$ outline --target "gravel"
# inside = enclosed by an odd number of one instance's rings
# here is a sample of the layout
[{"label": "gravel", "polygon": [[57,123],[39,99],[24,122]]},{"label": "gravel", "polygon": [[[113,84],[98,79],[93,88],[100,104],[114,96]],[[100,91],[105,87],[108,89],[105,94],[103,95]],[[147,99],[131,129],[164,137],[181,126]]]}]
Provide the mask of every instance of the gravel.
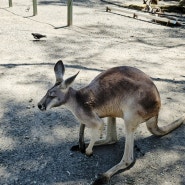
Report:
[{"label": "gravel", "polygon": [[[73,152],[69,149],[78,142],[79,123],[69,111],[61,107],[53,109],[47,112],[40,112],[37,107],[38,102],[55,81],[52,66],[61,58],[66,66],[66,78],[80,70],[79,74],[74,85],[77,89],[86,85],[101,71],[113,66],[128,65],[141,69],[152,77],[161,95],[162,107],[159,119],[160,125],[167,124],[180,117],[184,113],[185,103],[184,99],[185,87],[185,52],[184,48],[185,38],[185,32],[184,27],[168,27],[153,23],[149,20],[134,19],[126,15],[105,12],[106,3],[98,1],[74,1],[74,13],[73,26],[66,28],[67,10],[65,1],[44,1],[38,0],[38,16],[32,17],[32,9],[25,11],[33,2],[20,0],[13,2],[13,8],[8,8],[8,1],[2,1],[0,9],[1,18],[0,23],[0,54],[1,58],[0,65],[0,140],[0,184],[5,185],[89,185],[98,174],[104,172],[119,162],[122,157],[124,149],[124,125],[122,120],[118,119],[117,128],[119,140],[117,144],[111,146],[95,147],[93,157],[87,157],[78,152]],[[130,170],[116,174],[111,180],[110,185],[166,185],[185,185],[184,173],[185,169],[185,125],[165,136],[159,138],[151,135],[147,130],[145,124],[140,125],[135,135],[135,149],[136,163]],[[40,33],[48,37],[36,42],[30,33]],[[88,141],[89,134],[87,129],[86,137]]]}]

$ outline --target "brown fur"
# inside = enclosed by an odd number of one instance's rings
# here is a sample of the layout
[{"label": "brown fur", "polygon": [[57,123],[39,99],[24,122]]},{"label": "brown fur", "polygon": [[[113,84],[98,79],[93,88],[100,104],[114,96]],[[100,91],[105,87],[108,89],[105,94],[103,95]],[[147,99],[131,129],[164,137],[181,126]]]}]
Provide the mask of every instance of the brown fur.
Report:
[{"label": "brown fur", "polygon": [[156,115],[160,108],[160,99],[159,94],[155,86],[150,78],[145,74],[138,69],[126,66],[121,66],[123,67],[118,67],[110,69],[104,72],[99,75],[86,87],[77,91],[76,99],[78,103],[82,105],[85,109],[89,110],[93,109],[97,113],[99,117],[123,117],[123,110],[120,109],[120,104],[124,98],[124,104],[131,100],[130,99],[134,98],[139,104],[143,109],[143,111],[138,110],[138,112],[145,120],[152,115]]}]

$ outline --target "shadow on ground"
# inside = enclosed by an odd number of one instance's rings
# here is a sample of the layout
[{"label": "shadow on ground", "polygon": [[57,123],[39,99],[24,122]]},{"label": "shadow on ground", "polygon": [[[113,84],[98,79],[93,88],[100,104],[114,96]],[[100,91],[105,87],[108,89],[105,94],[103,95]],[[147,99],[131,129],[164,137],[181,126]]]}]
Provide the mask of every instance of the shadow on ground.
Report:
[{"label": "shadow on ground", "polygon": [[[7,109],[7,111],[2,119],[1,130],[1,141],[4,137],[6,141],[9,141],[9,145],[1,145],[0,160],[0,169],[4,174],[0,180],[0,184],[53,184],[58,183],[75,184],[72,182],[87,184],[91,182],[97,174],[105,171],[119,162],[122,156],[124,148],[124,138],[121,138],[117,144],[110,146],[98,147],[94,149],[94,156],[89,158],[80,153],[70,151],[70,147],[76,144],[78,139],[77,136],[78,124],[70,113],[64,114],[66,110],[61,111],[57,110],[43,113],[38,111],[36,107],[32,107],[29,111],[25,110],[26,105],[24,105],[13,102],[11,109]],[[153,153],[154,155],[160,151],[166,153],[173,151],[179,154],[179,156],[183,156],[185,151],[184,135],[185,129],[185,125],[166,136],[160,138],[153,136],[146,138],[140,138],[136,140],[137,149],[135,151],[137,161],[142,160],[144,156],[150,157],[149,153]],[[161,173],[166,169],[168,169],[168,174],[173,174],[175,165],[177,167],[180,163],[182,168],[185,167],[184,158],[182,157],[165,165],[156,167],[157,172]],[[144,166],[140,169],[135,170],[134,175],[124,174],[124,179],[130,179],[134,180],[134,176],[142,176],[142,172],[145,167],[152,171],[150,164],[149,166]],[[112,182],[119,181],[119,174],[114,177],[113,178]],[[155,184],[156,180],[150,180],[150,184]],[[9,107],[13,100],[5,106]],[[185,182],[182,175],[180,181]],[[23,116],[21,112],[27,112]]]}]

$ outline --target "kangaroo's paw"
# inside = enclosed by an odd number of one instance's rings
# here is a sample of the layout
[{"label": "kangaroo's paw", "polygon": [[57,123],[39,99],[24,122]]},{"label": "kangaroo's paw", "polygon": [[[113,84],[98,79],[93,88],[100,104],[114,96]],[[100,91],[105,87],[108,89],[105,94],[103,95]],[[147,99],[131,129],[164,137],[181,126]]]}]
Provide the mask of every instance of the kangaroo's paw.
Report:
[{"label": "kangaroo's paw", "polygon": [[107,138],[106,139],[102,139],[95,142],[95,146],[108,145],[115,144],[117,141],[118,140],[114,140]]}]

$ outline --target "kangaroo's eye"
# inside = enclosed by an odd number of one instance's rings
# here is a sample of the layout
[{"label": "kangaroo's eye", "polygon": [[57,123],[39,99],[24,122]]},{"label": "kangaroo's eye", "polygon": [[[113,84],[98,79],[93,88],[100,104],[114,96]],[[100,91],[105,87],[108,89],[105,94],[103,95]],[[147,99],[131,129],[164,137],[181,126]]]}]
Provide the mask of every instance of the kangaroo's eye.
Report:
[{"label": "kangaroo's eye", "polygon": [[52,92],[48,92],[48,96],[52,97],[56,97],[56,94],[53,90]]}]

